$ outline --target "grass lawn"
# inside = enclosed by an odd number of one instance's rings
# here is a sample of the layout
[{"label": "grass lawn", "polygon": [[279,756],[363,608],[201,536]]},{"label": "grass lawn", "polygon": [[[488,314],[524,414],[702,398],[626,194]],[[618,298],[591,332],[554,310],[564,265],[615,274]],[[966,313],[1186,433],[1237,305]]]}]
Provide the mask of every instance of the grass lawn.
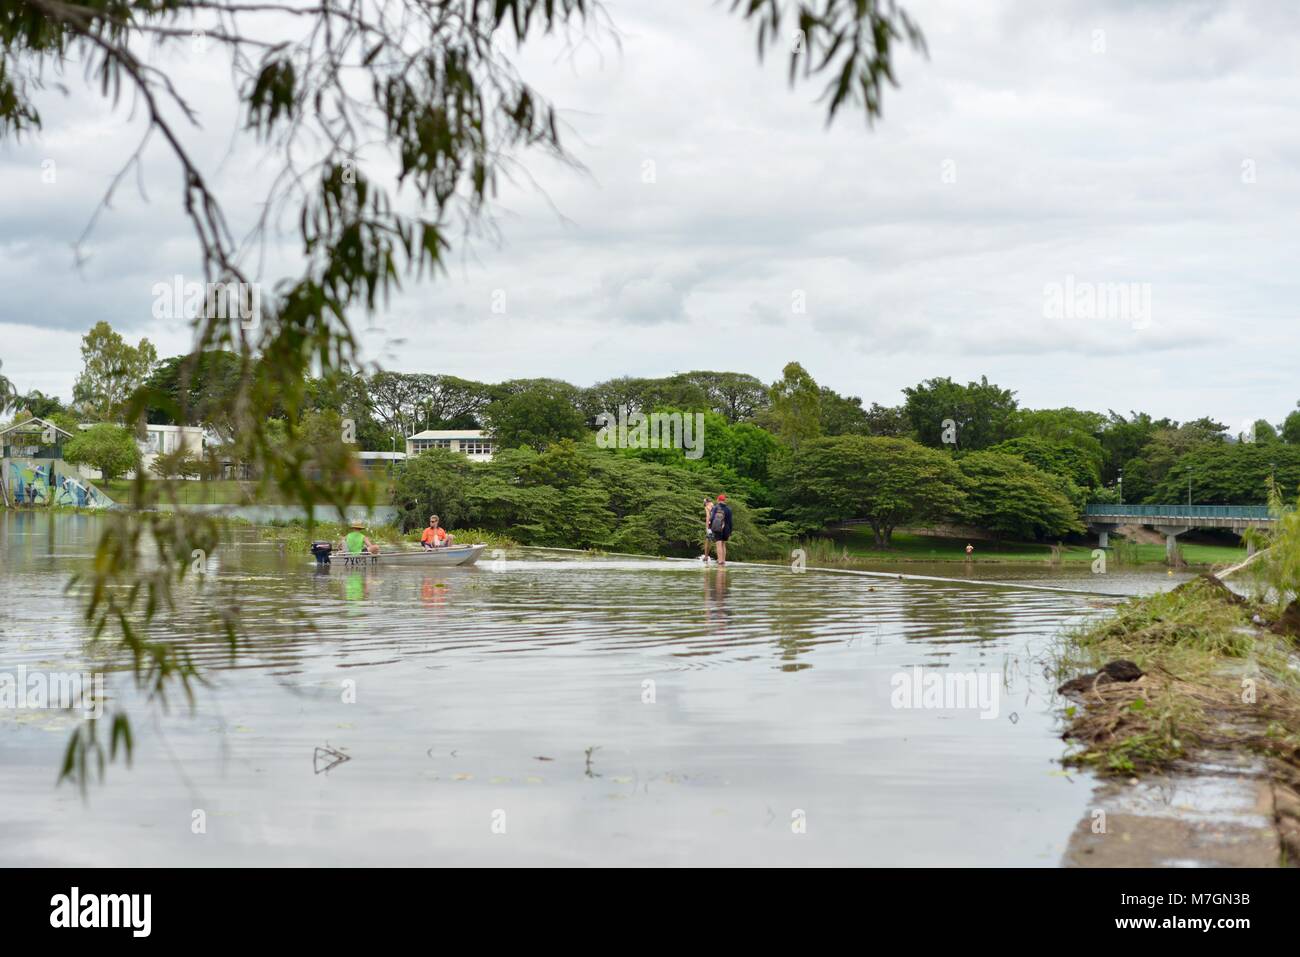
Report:
[{"label": "grass lawn", "polygon": [[[846,550],[852,557],[884,561],[966,561],[965,547],[969,540],[896,533],[892,536],[892,548],[877,549],[870,527],[858,526],[835,533],[834,540],[836,549]],[[1049,545],[1034,543],[970,541],[976,548],[969,560],[980,562],[1049,562],[1053,551]],[[1245,548],[1187,542],[1180,544],[1184,558],[1190,564],[1225,564],[1239,561],[1245,558]],[[1061,562],[1092,563],[1094,545],[1064,545],[1061,550]],[[1138,563],[1162,563],[1166,560],[1164,544],[1137,544],[1135,558]],[[1108,554],[1114,556],[1118,550],[1112,548]]]},{"label": "grass lawn", "polygon": [[[179,481],[164,483],[175,487],[176,501],[182,504],[264,505],[292,504],[279,495],[277,489],[271,489],[269,494],[257,494],[257,483],[230,479],[207,481]],[[131,504],[133,483],[129,480],[117,480],[108,483],[100,482],[94,483],[118,504]],[[376,482],[376,503],[385,505],[389,500],[389,484],[385,477]],[[163,502],[172,502],[171,494],[167,489],[161,489]],[[164,480],[153,480],[160,483]]]}]

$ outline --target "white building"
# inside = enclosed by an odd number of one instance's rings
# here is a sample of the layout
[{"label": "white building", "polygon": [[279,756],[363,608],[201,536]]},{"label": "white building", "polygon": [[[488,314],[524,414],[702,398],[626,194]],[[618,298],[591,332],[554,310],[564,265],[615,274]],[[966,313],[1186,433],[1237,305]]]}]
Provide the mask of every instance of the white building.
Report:
[{"label": "white building", "polygon": [[486,462],[492,459],[495,449],[495,441],[492,436],[481,430],[426,430],[408,437],[406,441],[406,450],[407,458],[416,455],[430,448],[439,448],[464,454],[472,461]]},{"label": "white building", "polygon": [[[182,448],[186,449],[196,458],[202,457],[204,449],[204,429],[200,427],[153,424],[146,424],[144,438],[137,437],[137,445],[140,451],[144,473],[152,478],[150,467],[159,455],[173,453]],[[83,465],[78,467],[82,477],[94,480],[101,477],[98,470]],[[87,431],[94,423],[81,423],[80,428]],[[133,477],[133,473],[128,473],[126,477]]]},{"label": "white building", "polygon": [[196,457],[202,456],[204,448],[204,429],[200,427],[147,424],[145,438],[137,441],[142,454],[144,467],[146,471],[158,455],[173,453],[183,448]]}]

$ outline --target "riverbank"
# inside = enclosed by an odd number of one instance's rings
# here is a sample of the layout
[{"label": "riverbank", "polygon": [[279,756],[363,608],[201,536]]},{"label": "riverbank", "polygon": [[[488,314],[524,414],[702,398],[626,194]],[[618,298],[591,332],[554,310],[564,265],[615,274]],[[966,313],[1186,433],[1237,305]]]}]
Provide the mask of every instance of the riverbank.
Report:
[{"label": "riverbank", "polygon": [[1126,601],[1112,615],[1091,622],[1066,636],[1056,667],[1059,677],[1073,676],[1060,689],[1072,702],[1065,710],[1065,739],[1072,745],[1064,763],[1094,771],[1107,779],[1095,794],[1093,810],[1077,827],[1065,862],[1075,866],[1158,866],[1175,862],[1249,866],[1300,866],[1300,634],[1284,618],[1281,603],[1239,596],[1213,576],[1203,575],[1170,592]]}]

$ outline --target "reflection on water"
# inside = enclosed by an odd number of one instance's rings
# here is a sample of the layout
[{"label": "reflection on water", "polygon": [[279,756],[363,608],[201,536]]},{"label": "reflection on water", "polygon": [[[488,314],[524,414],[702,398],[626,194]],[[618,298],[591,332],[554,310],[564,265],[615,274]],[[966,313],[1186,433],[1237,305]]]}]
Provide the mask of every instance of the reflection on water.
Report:
[{"label": "reflection on water", "polygon": [[[84,806],[72,789],[51,787],[72,721],[53,712],[0,711],[0,836],[15,864],[827,863],[1055,865],[1090,793],[1090,784],[1059,772],[1061,745],[1046,657],[1061,627],[1110,603],[1082,595],[971,584],[794,572],[784,567],[610,558],[531,552],[473,568],[315,568],[309,556],[285,555],[247,529],[232,529],[215,580],[185,587],[164,632],[182,642],[210,679],[192,713],[175,703],[165,715],[143,702],[121,670],[108,674],[110,697],[136,714],[137,752],[133,769],[114,767]],[[0,514],[0,582],[7,597],[0,629],[0,672],[19,665],[70,670],[88,659],[116,669],[109,647],[89,645],[66,581],[91,558],[97,520],[91,516]],[[911,667],[996,675],[1002,708],[991,721],[974,711],[892,708],[891,679]],[[975,565],[973,573],[1078,588],[1095,575]],[[235,658],[210,622],[223,603],[236,607],[247,642]],[[1165,586],[1163,571],[1104,575],[1109,592]],[[954,566],[907,566],[906,571],[954,578]]]}]

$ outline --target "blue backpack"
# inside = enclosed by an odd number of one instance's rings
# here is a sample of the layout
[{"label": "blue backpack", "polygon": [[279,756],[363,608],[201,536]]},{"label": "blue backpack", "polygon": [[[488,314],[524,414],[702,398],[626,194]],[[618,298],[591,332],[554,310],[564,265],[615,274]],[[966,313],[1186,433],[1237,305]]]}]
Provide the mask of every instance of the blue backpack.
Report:
[{"label": "blue backpack", "polygon": [[716,534],[721,533],[725,530],[726,524],[726,516],[725,511],[727,506],[720,504],[715,504],[710,519],[710,530]]}]

